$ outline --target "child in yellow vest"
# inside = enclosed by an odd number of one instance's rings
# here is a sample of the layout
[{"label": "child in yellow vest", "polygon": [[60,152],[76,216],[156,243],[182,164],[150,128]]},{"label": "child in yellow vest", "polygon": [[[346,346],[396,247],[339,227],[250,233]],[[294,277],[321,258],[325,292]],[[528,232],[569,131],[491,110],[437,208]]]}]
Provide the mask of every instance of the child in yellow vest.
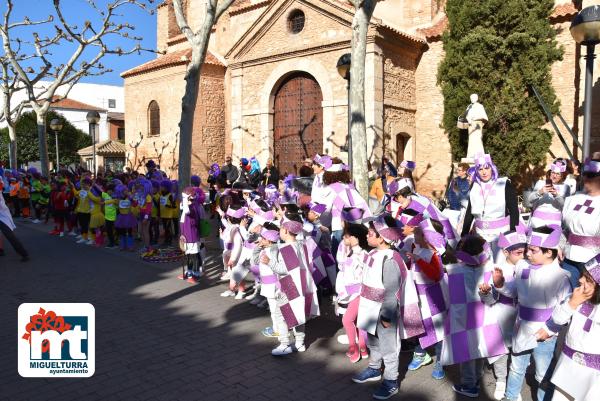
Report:
[{"label": "child in yellow vest", "polygon": [[80,181],[80,189],[77,189],[71,182],[71,189],[77,201],[77,205],[75,209],[75,212],[77,216],[77,220],[80,227],[81,233],[77,242],[78,243],[84,243],[88,242],[88,234],[91,217],[91,203],[89,197],[88,197],[92,183],[91,179],[86,177]]}]

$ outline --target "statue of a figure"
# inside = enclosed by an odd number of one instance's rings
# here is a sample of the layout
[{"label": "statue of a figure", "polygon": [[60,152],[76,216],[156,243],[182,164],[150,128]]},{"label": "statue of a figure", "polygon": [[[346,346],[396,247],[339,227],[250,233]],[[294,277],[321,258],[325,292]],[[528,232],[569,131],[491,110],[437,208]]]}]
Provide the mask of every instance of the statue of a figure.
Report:
[{"label": "statue of a figure", "polygon": [[[475,155],[485,153],[482,140],[483,132],[483,127],[488,121],[488,117],[482,104],[478,102],[478,94],[473,94],[470,96],[471,104],[467,107],[463,121],[466,120],[466,124],[464,124],[468,130],[468,146],[466,158],[462,158],[462,162],[472,163]],[[459,128],[462,128],[459,124]]]}]

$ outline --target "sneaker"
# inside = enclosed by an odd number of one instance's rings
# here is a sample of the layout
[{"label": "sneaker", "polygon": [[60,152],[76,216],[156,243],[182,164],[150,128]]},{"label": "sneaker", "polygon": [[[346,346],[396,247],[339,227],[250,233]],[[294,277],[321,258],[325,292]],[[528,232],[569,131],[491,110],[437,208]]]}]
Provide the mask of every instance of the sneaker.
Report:
[{"label": "sneaker", "polygon": [[83,238],[80,238],[76,243],[80,244],[88,242],[87,241],[87,240]]},{"label": "sneaker", "polygon": [[293,352],[292,345],[287,345],[281,344],[270,352],[274,356],[282,356],[290,354]]},{"label": "sneaker", "polygon": [[479,391],[477,387],[470,388],[465,386],[459,385],[453,385],[452,389],[457,393],[470,398],[475,398],[479,397]]},{"label": "sneaker", "polygon": [[412,371],[417,370],[422,367],[431,363],[432,362],[432,358],[426,353],[422,355],[420,355],[416,353],[413,354],[413,358],[412,360],[408,366],[408,370]]},{"label": "sneaker", "polygon": [[301,353],[306,351],[306,348],[304,344],[296,344],[293,348],[294,351]]},{"label": "sneaker", "polygon": [[361,355],[359,350],[357,346],[351,346],[346,353],[346,356],[350,359],[351,363],[356,363],[361,359]]},{"label": "sneaker", "polygon": [[222,281],[229,281],[230,279],[230,274],[228,273],[224,273],[220,278],[219,280]]},{"label": "sneaker", "polygon": [[362,359],[366,359],[369,358],[369,353],[368,349],[361,349],[360,351],[361,357]]},{"label": "sneaker", "polygon": [[340,344],[344,345],[348,345],[349,344],[349,340],[347,335],[346,334],[342,334],[337,337],[337,342]]},{"label": "sneaker", "polygon": [[256,306],[261,309],[265,309],[268,308],[268,302],[266,298],[256,305]]},{"label": "sneaker", "polygon": [[230,290],[227,290],[220,294],[221,297],[233,297],[237,294],[236,293]]},{"label": "sneaker", "polygon": [[243,291],[238,291],[234,298],[234,299],[239,300],[240,300],[244,299],[244,295],[245,295]]},{"label": "sneaker", "polygon": [[74,236],[79,237],[75,231],[71,231],[67,234],[70,236]]},{"label": "sneaker", "polygon": [[65,236],[65,233],[64,232],[60,232],[59,234],[59,238],[60,236],[61,238]]},{"label": "sneaker", "polygon": [[373,394],[373,399],[384,400],[391,398],[394,395],[398,393],[399,388],[396,380],[383,380],[379,388]]},{"label": "sneaker", "polygon": [[434,364],[432,374],[432,378],[436,379],[437,380],[441,380],[445,377],[445,373],[441,364],[438,360]]},{"label": "sneaker", "polygon": [[246,300],[251,301],[257,298],[257,294],[258,295],[256,291],[254,292],[249,295],[245,297]]},{"label": "sneaker", "polygon": [[181,274],[176,277],[181,280],[186,280],[191,277],[191,272],[187,271],[186,272]]},{"label": "sneaker", "polygon": [[39,219],[34,219],[32,222],[32,223],[37,224],[41,222]]},{"label": "sneaker", "polygon": [[279,332],[278,334],[272,327],[267,327],[261,331],[261,334],[266,337],[268,337],[275,338],[279,336]]},{"label": "sneaker", "polygon": [[496,382],[495,386],[494,395],[493,395],[495,400],[501,400],[504,396],[506,388],[506,382]]},{"label": "sneaker", "polygon": [[91,239],[89,239],[86,243],[86,245],[94,245],[95,243],[95,241]]},{"label": "sneaker", "polygon": [[[263,301],[264,300],[260,297],[254,296],[250,301],[249,303],[253,305],[257,305]],[[245,298],[248,300],[248,298],[252,296],[252,295],[248,297]]]},{"label": "sneaker", "polygon": [[368,367],[367,368],[353,377],[352,376],[352,381],[360,384],[373,381],[378,381],[382,378],[380,369],[375,369]]}]

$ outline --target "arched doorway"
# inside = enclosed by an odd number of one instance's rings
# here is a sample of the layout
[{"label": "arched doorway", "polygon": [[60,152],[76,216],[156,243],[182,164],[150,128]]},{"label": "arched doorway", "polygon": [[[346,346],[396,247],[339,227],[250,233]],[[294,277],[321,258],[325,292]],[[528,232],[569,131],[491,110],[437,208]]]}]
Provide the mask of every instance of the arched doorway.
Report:
[{"label": "arched doorway", "polygon": [[276,91],[274,99],[273,129],[274,149],[274,163],[281,175],[288,173],[296,174],[304,159],[322,151],[323,147],[323,115],[322,102],[323,98],[321,90],[317,82],[310,74],[299,72],[291,75],[284,80]]}]

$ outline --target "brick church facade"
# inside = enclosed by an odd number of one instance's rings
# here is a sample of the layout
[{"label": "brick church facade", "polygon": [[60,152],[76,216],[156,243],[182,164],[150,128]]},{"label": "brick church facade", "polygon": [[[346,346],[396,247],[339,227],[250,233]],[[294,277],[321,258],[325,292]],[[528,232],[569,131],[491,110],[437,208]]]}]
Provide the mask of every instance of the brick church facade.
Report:
[{"label": "brick church facade", "polygon": [[[341,0],[237,0],[213,29],[209,50],[203,68],[195,119],[192,152],[193,172],[205,176],[209,163],[222,162],[229,153],[235,158],[256,156],[263,165],[268,158],[273,158],[282,172],[294,172],[304,156],[321,152],[347,159],[347,83],[336,71],[337,60],[350,49],[353,8]],[[442,0],[386,0],[378,4],[368,32],[365,91],[369,158],[375,165],[384,153],[397,163],[402,159],[417,160],[418,191],[436,196],[443,192],[452,167],[449,143],[442,127],[443,98],[436,82],[437,68],[444,55],[441,38],[447,24]],[[125,117],[129,167],[138,168],[148,159],[156,159],[164,170],[174,178],[177,172],[178,126],[184,89],[184,73],[191,54],[185,38],[179,33],[171,4],[166,0],[157,9],[157,48],[167,52],[153,60],[123,73],[125,81]],[[557,39],[565,50],[563,60],[553,66],[553,84],[560,100],[562,115],[581,137],[582,127],[583,76],[579,58],[581,51],[571,38],[568,27],[578,9],[569,1],[558,0],[550,20],[559,33]],[[200,8],[187,7],[186,14],[193,29],[201,19]],[[556,136],[550,152],[557,156],[567,154]],[[598,120],[592,128],[596,149],[600,143],[599,124]]]}]

